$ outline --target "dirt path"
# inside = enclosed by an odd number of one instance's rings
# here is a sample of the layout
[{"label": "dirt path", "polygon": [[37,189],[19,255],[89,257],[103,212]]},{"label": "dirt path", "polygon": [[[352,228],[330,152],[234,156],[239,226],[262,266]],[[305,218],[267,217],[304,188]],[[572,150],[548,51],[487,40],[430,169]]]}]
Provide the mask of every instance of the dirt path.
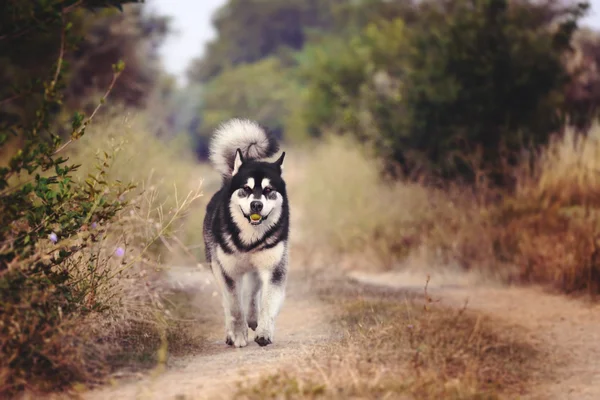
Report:
[{"label": "dirt path", "polygon": [[291,274],[288,289],[288,295],[280,314],[276,329],[274,344],[266,347],[260,347],[253,340],[253,331],[249,335],[250,343],[247,348],[235,349],[225,345],[219,295],[214,295],[216,289],[210,273],[197,271],[189,272],[189,269],[175,269],[170,273],[171,283],[183,289],[198,290],[197,301],[201,301],[214,325],[208,332],[208,347],[199,355],[174,359],[169,362],[166,371],[156,376],[150,376],[131,382],[89,392],[82,397],[87,400],[170,399],[211,399],[228,398],[236,391],[236,382],[264,373],[272,373],[298,359],[304,359],[327,344],[333,337],[334,333],[330,325],[332,310],[313,296],[305,285]]},{"label": "dirt path", "polygon": [[[230,398],[237,388],[237,382],[251,379],[265,373],[274,373],[288,365],[316,354],[335,338],[335,332],[330,325],[335,311],[311,294],[310,288],[302,284],[302,279],[292,279],[287,298],[279,318],[275,345],[262,348],[253,342],[244,349],[232,349],[223,343],[219,296],[213,296],[215,288],[210,274],[197,271],[190,273],[185,270],[176,270],[171,273],[171,285],[200,288],[198,300],[204,302],[206,309],[213,312],[214,329],[210,330],[208,347],[201,355],[179,358],[171,361],[163,373],[87,393],[83,398],[91,400],[110,399],[213,399]],[[539,381],[526,398],[533,400],[600,399],[600,305],[588,305],[582,301],[545,293],[537,289],[474,285],[471,278],[432,274],[428,293],[445,304],[461,308],[467,300],[469,309],[478,310],[507,322],[525,327],[530,333],[529,339],[548,352],[551,361],[547,367],[540,366]],[[351,275],[352,279],[364,284],[383,286],[409,292],[422,291],[426,277],[421,274],[394,273],[388,274],[356,274]]]},{"label": "dirt path", "polygon": [[[581,400],[600,400],[600,305],[591,305],[579,300],[570,299],[564,296],[552,295],[534,288],[508,288],[489,285],[481,286],[473,286],[473,279],[464,276],[454,277],[447,275],[437,275],[433,273],[431,277],[428,293],[445,304],[462,307],[467,300],[469,309],[478,310],[505,321],[525,327],[531,334],[530,338],[549,354],[551,361],[547,367],[540,366],[540,383],[534,387],[527,399],[562,400],[574,399]],[[427,277],[422,274],[394,273],[386,274],[357,274],[351,275],[357,282],[411,291],[422,291]]]}]

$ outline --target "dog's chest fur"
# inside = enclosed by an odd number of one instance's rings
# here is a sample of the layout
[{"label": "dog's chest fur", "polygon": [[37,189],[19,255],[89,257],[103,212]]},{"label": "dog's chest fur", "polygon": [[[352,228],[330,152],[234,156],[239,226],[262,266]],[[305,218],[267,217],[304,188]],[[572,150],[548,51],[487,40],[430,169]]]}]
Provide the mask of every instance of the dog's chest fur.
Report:
[{"label": "dog's chest fur", "polygon": [[241,252],[227,253],[218,245],[216,249],[216,258],[223,269],[229,274],[238,275],[254,270],[260,271],[264,269],[270,269],[282,259],[286,251],[286,242],[280,242],[271,248],[248,252]]}]

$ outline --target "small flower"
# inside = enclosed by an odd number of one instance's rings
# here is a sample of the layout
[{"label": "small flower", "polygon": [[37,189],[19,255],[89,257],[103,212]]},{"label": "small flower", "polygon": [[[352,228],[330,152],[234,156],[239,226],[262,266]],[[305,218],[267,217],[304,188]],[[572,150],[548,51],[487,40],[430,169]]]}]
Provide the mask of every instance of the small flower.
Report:
[{"label": "small flower", "polygon": [[412,329],[415,327],[411,324],[410,324],[408,325],[407,326],[408,329]]},{"label": "small flower", "polygon": [[121,202],[125,201],[125,195],[123,194],[121,194],[118,198],[119,201]]},{"label": "small flower", "polygon": [[58,239],[57,235],[55,234],[57,233],[52,232],[52,233],[48,235],[48,239],[53,243],[57,243]]},{"label": "small flower", "polygon": [[93,229],[96,229],[97,227],[97,223],[95,222],[94,221],[91,225],[92,230]]},{"label": "small flower", "polygon": [[115,251],[115,255],[118,257],[123,257],[125,253],[125,251],[122,247],[118,247]]}]

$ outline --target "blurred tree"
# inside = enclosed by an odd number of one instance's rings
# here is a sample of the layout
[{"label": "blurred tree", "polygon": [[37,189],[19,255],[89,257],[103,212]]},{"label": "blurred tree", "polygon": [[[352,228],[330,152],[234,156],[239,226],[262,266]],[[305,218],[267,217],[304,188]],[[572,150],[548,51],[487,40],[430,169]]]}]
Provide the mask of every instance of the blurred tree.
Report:
[{"label": "blurred tree", "polygon": [[461,0],[446,0],[445,2],[428,4],[424,8],[424,22],[413,36],[410,61],[411,69],[404,92],[404,101],[409,105],[410,133],[404,140],[395,140],[398,136],[388,129],[384,134],[394,143],[393,154],[396,159],[403,159],[403,148],[409,148],[425,155],[432,168],[440,169],[451,175],[455,172],[470,175],[480,169],[503,176],[502,163],[511,160],[511,156],[527,145],[537,145],[545,142],[550,134],[559,131],[565,122],[564,87],[571,79],[561,59],[569,53],[572,36],[587,6],[582,4],[564,7],[551,0],[547,2],[492,0],[465,1]]},{"label": "blurred tree", "polygon": [[[41,86],[47,72],[55,62],[61,38],[61,20],[52,17],[58,12],[71,26],[70,35],[79,37],[74,47],[65,49],[65,85],[62,105],[52,110],[56,118],[61,110],[63,123],[75,109],[89,112],[97,100],[92,97],[105,90],[112,78],[112,65],[119,60],[125,60],[127,67],[111,93],[111,99],[127,106],[143,106],[147,95],[152,89],[160,73],[156,50],[168,32],[168,22],[166,18],[145,13],[141,5],[127,4],[140,2],[139,0],[47,1],[41,2],[34,0],[0,0],[0,128],[22,121],[30,120],[42,101]],[[30,21],[47,21],[51,22],[43,27]],[[117,12],[124,7],[124,12]]]},{"label": "blurred tree", "polygon": [[311,29],[329,29],[333,23],[333,7],[344,0],[231,0],[220,9],[213,18],[213,24],[217,32],[217,37],[207,45],[204,56],[193,62],[189,69],[189,80],[196,82],[206,82],[220,73],[224,68],[246,63],[251,63],[275,54],[283,48],[301,49],[307,39],[307,31]]},{"label": "blurred tree", "polygon": [[158,57],[158,49],[169,32],[169,18],[146,13],[144,8],[139,5],[125,7],[125,12],[115,13],[107,13],[99,18],[87,12],[81,16],[81,30],[84,35],[83,40],[70,58],[71,71],[66,96],[68,105],[77,102],[81,108],[81,99],[88,99],[106,86],[110,79],[111,65],[121,58],[127,66],[120,78],[111,95],[113,101],[121,102],[126,106],[140,107],[145,105],[145,99],[162,77],[162,70]]},{"label": "blurred tree", "polygon": [[566,104],[570,121],[578,130],[585,132],[589,129],[592,123],[597,120],[600,107],[600,33],[587,29],[582,29],[574,36],[574,43],[575,51],[573,55],[567,59],[567,67],[570,74],[574,77],[567,87],[565,95],[566,97]]},{"label": "blurred tree", "polygon": [[299,92],[300,88],[293,78],[290,71],[282,68],[281,63],[277,58],[271,57],[252,64],[242,65],[235,68],[227,69],[207,84],[203,90],[202,119],[198,134],[202,138],[207,139],[216,127],[225,120],[232,117],[242,117],[254,119],[273,130],[277,135],[281,136],[287,120],[299,105],[300,97]]},{"label": "blurred tree", "polygon": [[[207,97],[202,103],[207,107],[195,121],[195,125],[200,133],[200,154],[205,147],[206,137],[219,119],[235,114],[253,117],[255,112],[260,112],[259,119],[279,132],[286,130],[286,139],[301,140],[306,137],[307,128],[304,123],[301,104],[305,99],[305,90],[300,86],[294,71],[305,54],[298,51],[309,45],[319,46],[333,37],[342,42],[360,30],[373,18],[393,18],[401,15],[407,20],[415,19],[412,1],[400,0],[291,0],[231,0],[218,11],[213,20],[218,35],[207,47],[204,56],[192,62],[187,74],[193,84],[206,84],[207,88],[203,92]],[[294,104],[277,117],[265,117],[265,108],[261,111],[251,104],[244,104],[245,98],[257,96],[256,91],[263,91],[261,103],[275,106],[280,99],[281,89],[269,94],[265,87],[284,85],[284,80],[293,76],[289,93],[295,93],[290,99]],[[235,101],[235,107],[231,96],[225,90],[231,90],[235,93],[243,92],[249,94]],[[273,83],[260,73],[274,74]],[[265,83],[261,88],[255,84],[256,79]],[[255,78],[243,77],[246,73]],[[267,59],[278,59],[270,61],[262,63]],[[284,107],[279,105],[272,110]],[[230,83],[236,81],[235,87]],[[228,101],[222,98],[229,96]]]},{"label": "blurred tree", "polygon": [[400,162],[406,171],[423,170],[440,172],[446,176],[461,175],[471,177],[479,169],[498,172],[507,153],[520,150],[523,145],[544,143],[550,133],[561,129],[568,112],[565,102],[564,90],[571,78],[562,60],[569,53],[572,36],[577,27],[577,22],[587,8],[586,3],[560,7],[554,1],[540,2],[496,0],[445,0],[421,2],[416,20],[411,20],[408,29],[403,22],[383,20],[369,24],[353,42],[337,43],[338,51],[321,51],[318,57],[309,57],[303,68],[311,91],[307,114],[310,126],[317,129],[325,124],[358,134],[362,139],[371,141],[388,159]]}]

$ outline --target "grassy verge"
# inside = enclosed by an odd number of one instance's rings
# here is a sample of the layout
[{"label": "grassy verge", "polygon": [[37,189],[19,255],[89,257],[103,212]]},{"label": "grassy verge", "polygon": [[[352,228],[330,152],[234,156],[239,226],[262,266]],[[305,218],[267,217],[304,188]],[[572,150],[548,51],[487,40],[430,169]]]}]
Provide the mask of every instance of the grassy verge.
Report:
[{"label": "grassy verge", "polygon": [[[71,162],[83,164],[72,177],[72,182],[80,186],[102,187],[96,201],[115,202],[121,206],[113,218],[86,221],[78,231],[71,235],[63,235],[59,227],[36,245],[34,264],[28,260],[16,260],[0,273],[0,286],[4,287],[0,301],[1,314],[0,325],[0,397],[7,397],[23,391],[31,392],[35,398],[48,391],[77,389],[102,382],[115,371],[125,367],[131,370],[163,364],[170,354],[197,352],[203,345],[202,332],[186,317],[180,315],[169,299],[173,295],[171,289],[161,284],[162,272],[174,255],[183,252],[178,238],[190,209],[202,195],[192,156],[183,147],[171,143],[169,148],[134,122],[120,118],[100,121],[89,130],[82,140],[68,150]],[[44,274],[23,274],[34,265],[44,265],[49,259],[55,262]],[[102,182],[117,182],[119,187],[132,183],[137,186],[125,192],[105,189]],[[15,282],[20,284],[18,293],[10,289]],[[88,200],[82,196],[77,198],[81,205]]]},{"label": "grassy verge", "polygon": [[518,187],[513,193],[498,193],[484,187],[472,188],[449,186],[443,189],[430,187],[415,181],[387,182],[379,178],[377,161],[351,141],[334,137],[306,154],[303,160],[303,179],[292,185],[290,192],[302,216],[300,224],[306,233],[301,244],[315,254],[320,250],[341,268],[390,270],[411,264],[415,257],[424,258],[424,265],[445,267],[450,266],[494,276],[503,281],[542,285],[566,293],[600,294],[600,214],[598,162],[600,151],[600,127],[585,138],[576,136],[571,132],[556,138],[547,147],[524,161],[513,173]]},{"label": "grassy verge", "polygon": [[524,334],[519,329],[464,309],[456,310],[421,301],[401,301],[374,296],[358,296],[354,295],[338,296],[335,301],[341,310],[341,327],[346,334],[340,343],[332,345],[324,356],[321,352],[315,359],[306,360],[277,374],[262,377],[257,382],[241,384],[235,398],[240,399],[360,398],[367,399],[396,398],[427,399],[435,398],[454,399],[487,399],[510,398],[523,393],[528,382],[533,379],[533,367],[541,361],[542,355],[524,339]]}]

